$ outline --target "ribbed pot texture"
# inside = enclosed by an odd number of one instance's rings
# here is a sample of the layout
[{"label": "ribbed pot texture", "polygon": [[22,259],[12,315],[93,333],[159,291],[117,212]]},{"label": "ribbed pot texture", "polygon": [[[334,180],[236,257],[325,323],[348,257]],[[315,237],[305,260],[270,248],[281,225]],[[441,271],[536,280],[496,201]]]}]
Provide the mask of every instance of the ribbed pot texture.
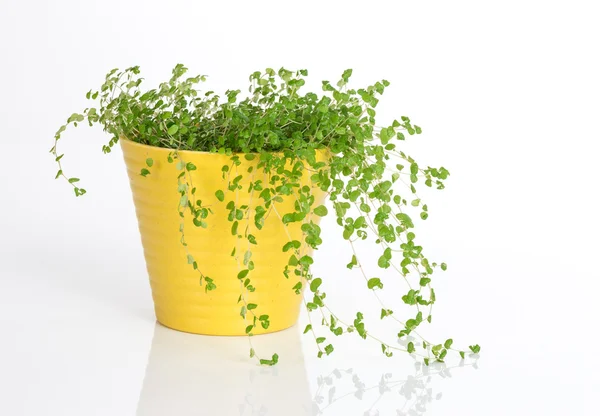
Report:
[{"label": "ribbed pot texture", "polygon": [[[195,198],[214,211],[206,220],[208,228],[195,227],[188,210],[184,224],[184,231],[188,249],[203,274],[213,279],[218,288],[206,293],[204,284],[200,286],[200,274],[187,262],[187,253],[181,243],[178,184],[176,162],[168,163],[167,158],[171,150],[139,144],[126,139],[120,139],[131,187],[157,318],[161,324],[176,330],[207,335],[243,335],[251,317],[248,313],[245,321],[240,315],[241,304],[237,302],[241,291],[238,274],[242,267],[243,254],[250,248],[255,268],[249,275],[256,290],[247,294],[247,302],[257,304],[256,315],[270,315],[270,326],[266,330],[257,324],[256,334],[279,331],[295,324],[298,318],[302,297],[291,288],[299,281],[291,272],[288,280],[282,273],[291,253],[282,251],[282,246],[291,239],[303,241],[299,223],[283,224],[275,212],[269,213],[261,230],[257,230],[252,219],[259,192],[248,193],[249,178],[267,180],[266,175],[257,169],[250,175],[247,168],[257,165],[258,160],[248,161],[240,154],[241,165],[232,169],[245,177],[238,192],[236,206],[248,205],[251,212],[251,220],[240,220],[238,233],[243,234],[249,225],[248,232],[256,236],[258,244],[249,246],[247,240],[232,235],[226,204],[236,194],[226,191],[225,203],[218,201],[215,195],[216,190],[226,190],[227,181],[223,179],[221,170],[224,165],[231,165],[230,157],[206,152],[180,151],[182,161],[193,163],[198,169],[189,172],[192,186],[196,188]],[[322,203],[326,194],[310,183],[309,174],[304,174],[303,183],[312,187],[316,207]],[[294,211],[294,197],[288,197],[276,205],[279,215]],[[144,177],[140,173],[148,158],[154,159],[150,174]],[[309,247],[300,247],[305,253],[310,254]],[[230,255],[235,246],[237,259]],[[313,221],[317,222],[319,217],[313,215]]]}]

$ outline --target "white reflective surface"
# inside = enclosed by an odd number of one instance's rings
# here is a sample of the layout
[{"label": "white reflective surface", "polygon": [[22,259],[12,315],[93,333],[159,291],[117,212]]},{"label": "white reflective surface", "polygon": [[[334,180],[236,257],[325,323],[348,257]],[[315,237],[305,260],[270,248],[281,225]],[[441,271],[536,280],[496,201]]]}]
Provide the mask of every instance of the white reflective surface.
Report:
[{"label": "white reflective surface", "polygon": [[[573,335],[582,343],[593,342],[595,336],[583,319],[572,321],[560,311],[561,290],[551,289],[544,290],[545,298],[532,303],[548,318],[526,321],[521,316],[536,316],[534,311],[517,306],[518,298],[507,297],[509,291],[498,289],[497,296],[488,298],[488,306],[479,310],[487,324],[463,325],[455,318],[463,313],[458,305],[438,314],[437,333],[454,333],[455,343],[476,339],[483,347],[481,357],[477,361],[449,359],[446,366],[423,367],[407,356],[383,357],[376,344],[354,337],[334,339],[336,350],[328,359],[316,359],[314,341],[297,327],[277,333],[254,338],[255,348],[266,356],[276,351],[280,356],[280,364],[272,368],[259,367],[247,357],[248,343],[247,338],[198,336],[170,330],[154,322],[141,263],[135,286],[126,273],[111,281],[123,291],[112,303],[105,301],[111,294],[82,288],[78,279],[97,279],[97,274],[55,277],[61,286],[45,284],[39,267],[24,264],[16,258],[4,264],[19,283],[2,279],[0,290],[2,341],[0,345],[0,393],[0,414],[15,415],[199,415],[210,414],[227,416],[266,415],[490,415],[595,415],[593,397],[598,387],[597,364],[585,356],[584,346],[569,342]],[[39,257],[49,273],[55,267],[50,259],[54,252]],[[82,251],[73,250],[86,262],[92,260]],[[524,282],[520,293],[535,294]],[[524,281],[535,272],[515,275]],[[349,313],[356,307],[349,302],[345,310]],[[490,280],[499,281],[500,276],[490,273]],[[561,333],[560,328],[570,328],[568,333]],[[374,305],[362,304],[364,310]]]},{"label": "white reflective surface", "polygon": [[[33,1],[0,0],[0,116],[2,157],[0,161],[0,416],[214,415],[219,416],[355,415],[530,416],[598,415],[600,286],[600,203],[598,179],[600,84],[598,5],[592,1],[479,0],[429,1],[270,0],[230,1],[87,0]],[[377,109],[378,122],[387,123],[404,114],[423,127],[423,135],[402,144],[404,150],[423,163],[451,170],[446,191],[423,193],[431,214],[426,222],[417,221],[417,237],[431,258],[449,263],[448,272],[434,276],[438,301],[426,336],[434,341],[452,337],[457,347],[479,342],[483,350],[476,367],[448,359],[447,368],[418,368],[410,357],[398,355],[386,360],[377,344],[354,337],[331,338],[336,352],[318,361],[312,337],[298,334],[307,322],[303,313],[298,327],[254,340],[263,356],[277,352],[282,359],[276,368],[259,368],[249,361],[246,338],[210,338],[177,333],[156,324],[128,182],[119,149],[106,157],[100,150],[108,137],[99,129],[78,128],[63,135],[64,167],[85,182],[86,197],[75,199],[67,185],[54,181],[55,164],[48,153],[54,132],[71,113],[86,107],[85,92],[99,85],[110,68],[140,65],[149,85],[166,78],[177,61],[187,64],[192,73],[209,74],[209,89],[244,88],[249,73],[267,67],[308,68],[307,90],[320,91],[322,79],[336,80],[345,68],[354,68],[353,85],[363,86],[386,77],[392,83]],[[330,306],[347,321],[361,310],[369,320],[371,332],[392,342],[398,330],[391,321],[379,321],[379,305],[365,289],[363,279],[344,268],[350,254],[336,225],[326,218],[323,224],[324,245],[315,256],[314,273],[322,278]],[[380,273],[386,284],[385,302],[396,308],[405,289],[390,275]],[[378,250],[363,250],[375,274]]]},{"label": "white reflective surface", "polygon": [[[157,324],[155,330],[137,410],[137,416],[165,415],[171,412],[178,415],[214,414],[233,415],[300,415],[377,414],[395,409],[397,415],[422,415],[435,406],[434,402],[442,399],[443,382],[439,383],[435,378],[450,380],[454,374],[470,371],[477,367],[475,360],[468,359],[469,364],[461,362],[453,368],[437,363],[428,367],[418,362],[413,363],[372,360],[367,367],[337,367],[313,365],[309,368],[303,355],[300,334],[296,327],[256,339],[255,344],[259,349],[276,348],[281,354],[281,363],[274,367],[258,367],[241,356],[247,349],[248,341],[243,338],[205,337],[176,332]],[[323,370],[332,367],[331,372]]]}]

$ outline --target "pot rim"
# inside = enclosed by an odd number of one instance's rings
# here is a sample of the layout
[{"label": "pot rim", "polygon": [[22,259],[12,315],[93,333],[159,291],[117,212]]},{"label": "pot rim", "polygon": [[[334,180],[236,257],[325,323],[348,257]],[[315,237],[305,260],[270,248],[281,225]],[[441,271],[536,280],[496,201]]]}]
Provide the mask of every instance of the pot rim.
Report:
[{"label": "pot rim", "polygon": [[[144,144],[131,140],[124,136],[120,136],[118,141],[124,141],[131,145],[135,147],[150,149],[155,149],[161,151],[170,153],[176,151],[185,153],[196,154],[210,155],[232,157],[230,156],[238,155],[242,156],[248,154],[260,155],[262,153],[254,152],[250,153],[236,152],[232,152],[231,155],[223,154],[215,152],[202,151],[192,150],[181,150],[169,148],[150,145]],[[321,149],[314,149],[318,152],[331,153],[330,149],[325,147]],[[267,152],[265,153],[278,154],[283,154],[283,152],[280,151],[276,152]]]}]

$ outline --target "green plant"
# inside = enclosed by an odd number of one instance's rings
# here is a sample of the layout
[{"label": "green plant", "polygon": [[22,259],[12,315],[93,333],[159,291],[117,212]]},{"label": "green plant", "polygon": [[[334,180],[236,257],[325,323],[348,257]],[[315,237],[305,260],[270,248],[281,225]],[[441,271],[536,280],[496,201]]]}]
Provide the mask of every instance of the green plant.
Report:
[{"label": "green plant", "polygon": [[[300,221],[306,245],[316,250],[322,243],[321,229],[311,218],[331,214],[325,205],[316,206],[309,187],[300,185],[303,175],[310,175],[313,182],[327,194],[343,238],[349,242],[353,252],[346,267],[360,269],[365,287],[381,304],[380,318],[394,321],[399,326],[398,338],[405,338],[414,333],[420,340],[399,348],[381,340],[366,330],[362,311],[357,311],[353,322],[344,322],[328,306],[321,288],[322,278],[311,274],[312,256],[301,252],[301,241],[291,240],[282,243],[282,251],[291,253],[289,263],[282,272],[285,277],[299,280],[294,289],[301,296],[305,284],[309,298],[304,300],[310,321],[303,332],[314,336],[319,356],[333,352],[334,346],[315,332],[310,312],[319,311],[322,325],[327,326],[334,337],[349,333],[375,340],[388,357],[398,350],[421,356],[426,365],[432,360],[443,361],[450,350],[464,357],[465,351],[454,348],[452,339],[433,344],[419,335],[418,328],[425,322],[431,322],[435,293],[431,284],[434,270],[446,270],[446,264],[429,261],[417,241],[410,209],[417,210],[422,221],[428,218],[428,207],[417,194],[418,185],[442,189],[449,173],[445,168],[425,167],[398,148],[406,135],[421,134],[421,129],[406,116],[386,127],[375,127],[375,109],[389,82],[385,80],[363,89],[347,88],[353,70],[346,70],[336,85],[323,80],[324,96],[313,93],[299,94],[308,71],[268,70],[251,74],[249,94],[243,98],[240,90],[227,90],[223,100],[212,91],[202,93],[195,87],[205,76],[183,78],[187,68],[177,64],[170,79],[152,90],[142,91],[139,67],[110,71],[100,89],[88,92],[86,97],[96,105],[72,115],[57,132],[51,152],[58,164],[57,178],[63,177],[72,185],[76,196],[86,194],[77,177],[65,176],[57,144],[66,127],[84,122],[101,125],[111,138],[102,150],[108,154],[121,137],[144,144],[172,149],[167,162],[176,164],[180,172],[176,191],[181,194],[179,216],[192,215],[196,227],[206,227],[212,211],[194,199],[195,189],[189,182],[187,173],[197,168],[179,157],[179,150],[207,151],[230,155],[232,165],[239,165],[241,157],[260,160],[258,167],[268,175],[269,182],[252,181],[248,190],[260,203],[252,213],[248,206],[236,206],[235,194],[243,191],[239,183],[243,176],[231,177],[230,166],[224,165],[221,172],[229,185],[215,195],[230,210],[231,232],[237,235],[239,222],[246,217],[251,231],[243,233],[249,249],[242,254],[233,249],[232,256],[240,256],[240,314],[248,323],[246,332],[251,336],[258,324],[268,329],[270,316],[258,314],[261,306],[246,302],[246,294],[255,290],[252,281],[252,246],[260,243],[260,231],[265,215],[278,215],[283,225]],[[385,279],[367,275],[355,246],[356,240],[371,240],[379,250],[378,268],[395,270],[407,284],[407,291],[402,297],[403,302],[414,307],[415,313],[406,320],[397,318],[393,310],[381,301],[378,292],[384,289]],[[219,281],[203,274],[192,253],[188,253],[188,262],[198,273],[206,291],[218,290]],[[279,212],[276,207],[284,195],[296,198],[295,211]],[[330,156],[327,162],[318,162],[315,152],[327,148]],[[154,161],[149,159],[139,175],[151,175]],[[279,357],[275,354],[269,359],[259,359],[261,364],[274,365]],[[185,231],[181,226],[181,241],[186,250]],[[472,345],[471,351],[478,354],[480,346]],[[251,344],[250,357],[256,356]],[[397,184],[405,185],[401,193]]]}]

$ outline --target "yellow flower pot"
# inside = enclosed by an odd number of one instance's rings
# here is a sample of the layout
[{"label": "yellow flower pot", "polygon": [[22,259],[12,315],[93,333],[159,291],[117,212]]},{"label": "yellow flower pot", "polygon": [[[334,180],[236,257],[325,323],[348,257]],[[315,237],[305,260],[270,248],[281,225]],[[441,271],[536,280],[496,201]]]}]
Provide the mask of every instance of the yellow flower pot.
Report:
[{"label": "yellow flower pot", "polygon": [[[258,305],[256,315],[270,315],[270,326],[266,330],[257,324],[254,334],[274,332],[290,327],[297,321],[303,295],[297,295],[292,288],[299,281],[291,272],[289,279],[284,276],[283,271],[291,252],[283,253],[282,246],[291,239],[303,241],[299,223],[283,224],[278,215],[294,211],[294,199],[289,197],[276,204],[277,212],[271,212],[266,218],[262,230],[256,230],[253,219],[240,221],[240,234],[248,224],[250,233],[256,236],[258,244],[249,247],[246,239],[232,235],[226,202],[235,196],[232,192],[226,192],[225,202],[219,202],[215,195],[216,190],[226,190],[227,183],[222,177],[221,166],[232,164],[229,156],[205,152],[180,151],[182,160],[193,163],[198,169],[188,172],[191,182],[196,189],[195,197],[214,212],[206,218],[207,228],[195,227],[189,212],[184,221],[184,230],[189,252],[194,258],[203,274],[212,278],[217,288],[206,293],[204,285],[200,285],[200,274],[188,264],[186,251],[181,243],[179,205],[181,195],[177,192],[179,171],[175,163],[168,163],[167,159],[171,150],[139,144],[126,139],[120,141],[130,181],[152,292],[157,320],[162,324],[175,330],[208,335],[244,335],[251,318],[248,313],[246,321],[239,315],[242,304],[237,302],[242,289],[237,276],[242,267],[242,256],[250,247],[255,268],[249,275],[256,290],[247,294],[247,301]],[[260,199],[255,191],[253,197],[247,190],[251,174],[247,173],[248,168],[257,165],[258,160],[248,161],[241,157],[241,165],[233,169],[244,175],[243,188],[237,192],[237,205],[247,204],[252,212]],[[316,206],[321,205],[326,194],[310,183],[309,174],[304,174],[302,181],[313,188]],[[140,174],[148,158],[153,158],[153,166],[149,169],[151,173],[145,177]],[[309,247],[301,247],[305,254],[310,254]],[[238,258],[230,256],[235,246]],[[266,176],[262,171],[256,170],[254,175]],[[319,217],[313,216],[313,221],[317,222]]]}]

